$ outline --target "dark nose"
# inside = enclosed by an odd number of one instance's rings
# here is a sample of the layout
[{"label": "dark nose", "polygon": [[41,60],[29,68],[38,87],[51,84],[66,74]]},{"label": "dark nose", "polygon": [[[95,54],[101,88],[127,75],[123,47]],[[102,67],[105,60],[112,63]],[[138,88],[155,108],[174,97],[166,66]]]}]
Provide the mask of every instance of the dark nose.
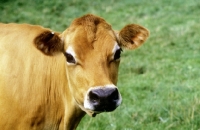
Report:
[{"label": "dark nose", "polygon": [[94,89],[89,92],[89,99],[92,106],[93,104],[93,106],[96,112],[97,111],[113,111],[119,104],[119,102],[120,98],[119,93],[117,88],[100,88],[98,89]]}]

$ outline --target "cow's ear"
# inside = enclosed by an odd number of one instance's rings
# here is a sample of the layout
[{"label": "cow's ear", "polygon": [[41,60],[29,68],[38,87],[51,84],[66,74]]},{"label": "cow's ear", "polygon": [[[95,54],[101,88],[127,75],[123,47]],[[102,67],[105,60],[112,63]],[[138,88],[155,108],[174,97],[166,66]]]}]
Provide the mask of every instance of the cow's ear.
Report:
[{"label": "cow's ear", "polygon": [[149,35],[149,31],[143,27],[139,25],[134,24],[130,24],[126,26],[120,31],[119,31],[118,35],[119,43],[120,46],[128,49],[134,49],[138,47],[144,43],[148,37]]},{"label": "cow's ear", "polygon": [[63,50],[63,45],[64,47],[62,40],[60,38],[58,33],[56,33],[49,31],[44,31],[35,38],[34,43],[38,49],[44,53],[44,54],[49,55],[53,55],[59,53],[61,53]]}]

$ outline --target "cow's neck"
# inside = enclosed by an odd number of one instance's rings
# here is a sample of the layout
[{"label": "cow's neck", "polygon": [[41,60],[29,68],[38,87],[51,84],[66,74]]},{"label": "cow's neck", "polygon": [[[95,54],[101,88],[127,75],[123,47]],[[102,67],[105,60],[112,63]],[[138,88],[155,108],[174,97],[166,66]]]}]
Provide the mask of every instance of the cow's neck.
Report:
[{"label": "cow's neck", "polygon": [[[62,118],[60,122],[59,123],[59,130],[75,130],[78,125],[80,121],[83,117],[85,114],[85,112],[80,109],[82,108],[78,107],[78,106],[74,99],[72,94],[71,94],[67,78],[66,71],[65,69],[61,69],[57,74],[54,70],[58,69],[56,68],[50,68],[52,69],[51,71],[53,76],[51,77],[59,77],[59,80],[50,80],[51,85],[48,85],[52,87],[53,88],[49,88],[50,92],[46,91],[52,95],[47,97],[54,97],[48,100],[51,100],[50,104],[52,104],[51,107],[53,111],[51,113],[60,113],[60,118]],[[64,68],[66,67],[59,64],[57,64],[58,66],[58,68]],[[54,65],[55,66],[55,62],[52,62]],[[56,112],[55,112],[55,108],[57,108]],[[54,116],[50,116],[52,117],[56,116],[55,115]],[[57,117],[58,114],[56,114]],[[58,60],[60,60],[59,58]],[[62,58],[61,60],[63,60]],[[53,66],[52,64],[51,66]]]},{"label": "cow's neck", "polygon": [[85,113],[86,112],[84,112],[79,108],[76,106],[75,106],[72,108],[69,109],[71,110],[67,109],[72,112],[67,112],[66,116],[65,114],[65,120],[68,121],[64,124],[66,124],[66,130],[75,130],[78,125],[83,117],[84,117]]},{"label": "cow's neck", "polygon": [[75,130],[79,123],[86,113],[82,110],[81,109],[77,104],[74,99],[70,92],[70,90],[67,90],[66,92],[67,98],[64,99],[66,99],[65,110],[65,126],[66,130]]}]

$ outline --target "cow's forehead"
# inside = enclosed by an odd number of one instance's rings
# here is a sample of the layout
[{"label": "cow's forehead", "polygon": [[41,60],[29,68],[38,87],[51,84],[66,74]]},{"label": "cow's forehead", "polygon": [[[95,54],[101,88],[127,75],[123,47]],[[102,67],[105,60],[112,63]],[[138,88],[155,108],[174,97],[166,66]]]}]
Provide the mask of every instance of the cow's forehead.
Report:
[{"label": "cow's forehead", "polygon": [[96,26],[96,31],[94,32],[90,30],[85,29],[85,28],[83,25],[79,26],[71,27],[70,30],[66,36],[66,40],[65,41],[67,45],[66,48],[66,50],[69,46],[73,48],[76,53],[87,53],[90,51],[101,51],[101,53],[109,51],[110,51],[111,54],[115,49],[117,45],[117,40],[116,36],[114,32],[111,28],[105,28],[100,25],[99,24],[97,28]]}]

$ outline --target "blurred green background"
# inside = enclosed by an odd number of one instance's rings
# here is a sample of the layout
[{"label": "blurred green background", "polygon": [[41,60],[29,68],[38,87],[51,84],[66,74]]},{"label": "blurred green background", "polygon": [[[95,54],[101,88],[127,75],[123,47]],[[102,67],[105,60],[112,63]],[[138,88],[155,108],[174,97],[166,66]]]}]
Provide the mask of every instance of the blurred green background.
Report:
[{"label": "blurred green background", "polygon": [[150,30],[151,34],[147,42],[141,47],[134,51],[123,51],[120,68],[118,86],[123,98],[123,102],[121,106],[113,112],[101,114],[94,118],[92,118],[87,115],[84,117],[77,129],[80,130],[169,130],[195,130],[200,129],[200,0],[109,0],[111,1],[103,0],[48,0],[0,0],[0,22],[8,23],[12,22],[21,23],[37,24],[56,31],[63,31],[69,26],[72,20],[85,14],[90,13],[103,17],[106,21],[112,25],[113,29],[119,30],[127,24],[134,23],[142,25]]}]

